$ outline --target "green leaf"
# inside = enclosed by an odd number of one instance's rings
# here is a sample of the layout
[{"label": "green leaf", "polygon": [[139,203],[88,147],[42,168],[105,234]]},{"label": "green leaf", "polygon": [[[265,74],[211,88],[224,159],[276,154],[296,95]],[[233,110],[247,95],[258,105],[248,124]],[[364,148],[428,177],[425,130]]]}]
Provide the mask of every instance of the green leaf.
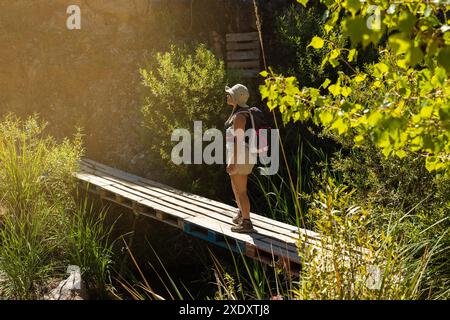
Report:
[{"label": "green leaf", "polygon": [[409,11],[403,9],[399,17],[398,27],[401,32],[403,33],[410,32],[414,25],[416,21],[416,18],[414,14]]},{"label": "green leaf", "polygon": [[354,58],[357,53],[356,49],[351,49],[348,54],[348,58],[347,56],[349,62],[352,62]]},{"label": "green leaf", "polygon": [[321,86],[325,89],[326,89],[331,82],[331,80],[327,78],[322,84]]},{"label": "green leaf", "polygon": [[359,83],[365,80],[367,76],[366,74],[361,73],[359,74],[354,77],[354,81],[358,83]]},{"label": "green leaf", "polygon": [[348,130],[348,126],[347,125],[340,116],[333,124],[331,127],[331,129],[336,129],[338,130],[338,134],[340,135],[344,133]]},{"label": "green leaf", "polygon": [[333,94],[333,96],[336,96],[340,94],[341,86],[337,84],[333,84],[328,87],[329,92]]},{"label": "green leaf", "polygon": [[312,40],[308,46],[308,47],[311,46],[316,49],[320,49],[321,48],[324,46],[324,40],[321,38],[317,36],[314,36]]},{"label": "green leaf", "polygon": [[389,71],[389,67],[385,64],[381,62],[376,64],[375,63],[374,68],[373,75],[378,78],[382,78],[384,74],[388,72]]},{"label": "green leaf", "polygon": [[395,153],[400,159],[404,158],[406,156],[406,152],[403,150],[397,150]]},{"label": "green leaf", "polygon": [[380,147],[384,148],[388,148],[390,145],[389,133],[386,131],[382,131],[377,135],[375,137],[375,143]]},{"label": "green leaf", "polygon": [[344,0],[343,5],[343,7],[347,9],[352,15],[354,17],[361,7],[362,4],[360,0]]},{"label": "green leaf", "polygon": [[377,111],[373,111],[367,119],[368,124],[371,126],[376,126],[378,123],[383,117],[381,113]]},{"label": "green leaf", "polygon": [[320,120],[324,126],[327,126],[333,119],[333,114],[327,111],[323,111],[319,113],[319,116]]},{"label": "green leaf", "polygon": [[362,135],[357,135],[354,139],[355,144],[358,145],[362,145],[364,141],[364,136]]},{"label": "green leaf", "polygon": [[333,29],[333,26],[329,24],[325,24],[324,27],[325,32],[328,33]]},{"label": "green leaf", "polygon": [[262,77],[267,77],[268,76],[268,72],[265,70],[259,73]]},{"label": "green leaf", "polygon": [[348,97],[351,94],[352,90],[350,87],[344,86],[346,87],[342,87],[341,89],[341,93],[344,97]]},{"label": "green leaf", "polygon": [[427,170],[431,172],[432,171],[436,169],[438,159],[436,157],[432,156],[428,156],[427,158],[426,156],[425,166]]},{"label": "green leaf", "polygon": [[426,119],[430,118],[432,114],[433,110],[433,106],[426,106],[421,109],[420,114],[421,118]]},{"label": "green leaf", "polygon": [[276,103],[272,101],[268,101],[267,105],[270,111],[271,111],[277,107],[277,104]]},{"label": "green leaf", "polygon": [[260,87],[259,85],[259,89],[261,96],[262,100],[263,100],[268,97],[269,97],[269,90],[267,86],[263,85],[261,85]]},{"label": "green leaf", "polygon": [[304,6],[305,7],[306,7],[309,1],[310,0],[297,0],[297,2]]},{"label": "green leaf", "polygon": [[450,73],[450,47],[448,46],[447,46],[440,51],[437,58],[438,63],[444,67],[447,73]]},{"label": "green leaf", "polygon": [[398,34],[391,35],[389,38],[388,42],[391,48],[395,51],[396,55],[400,55],[409,51],[412,46],[412,41],[409,37],[408,34],[402,33],[396,33]]}]

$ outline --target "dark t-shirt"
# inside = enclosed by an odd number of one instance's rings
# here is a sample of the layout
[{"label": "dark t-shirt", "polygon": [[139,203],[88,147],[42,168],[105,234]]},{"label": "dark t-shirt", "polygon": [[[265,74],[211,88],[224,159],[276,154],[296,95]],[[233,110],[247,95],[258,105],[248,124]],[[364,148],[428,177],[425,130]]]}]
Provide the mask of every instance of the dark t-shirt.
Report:
[{"label": "dark t-shirt", "polygon": [[[252,126],[252,125],[250,117],[248,113],[246,112],[242,113],[242,115],[244,115],[246,120],[245,122],[245,126],[244,135],[247,131],[248,133],[244,138],[245,143],[249,144],[249,135],[248,137],[249,132],[247,130],[253,127]],[[248,110],[247,108],[241,107],[238,106],[234,112],[232,114],[233,116],[237,113],[244,110]],[[227,129],[234,124],[235,119],[235,117],[231,123],[226,123],[225,126],[225,133]]]}]

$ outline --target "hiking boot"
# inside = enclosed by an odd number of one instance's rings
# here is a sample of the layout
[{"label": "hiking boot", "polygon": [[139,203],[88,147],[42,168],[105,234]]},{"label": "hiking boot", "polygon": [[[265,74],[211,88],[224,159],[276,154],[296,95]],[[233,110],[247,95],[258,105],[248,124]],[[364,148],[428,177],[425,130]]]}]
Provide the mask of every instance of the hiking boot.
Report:
[{"label": "hiking boot", "polygon": [[250,219],[242,219],[240,223],[238,225],[231,227],[231,231],[233,232],[240,233],[248,233],[255,232],[255,230],[253,228],[253,227],[252,223]]},{"label": "hiking boot", "polygon": [[242,215],[240,210],[239,210],[237,215],[234,218],[233,216],[232,222],[235,224],[240,224],[242,221]]}]

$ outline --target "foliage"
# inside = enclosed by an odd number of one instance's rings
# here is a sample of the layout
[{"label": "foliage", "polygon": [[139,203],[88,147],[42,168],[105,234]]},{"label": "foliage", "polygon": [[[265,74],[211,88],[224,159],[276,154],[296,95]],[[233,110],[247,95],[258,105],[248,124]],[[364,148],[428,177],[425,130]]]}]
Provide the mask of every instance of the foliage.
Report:
[{"label": "foliage", "polygon": [[[402,233],[407,230],[405,216],[401,217],[394,212],[384,212],[368,210],[355,203],[353,195],[355,191],[328,178],[323,188],[314,194],[309,214],[313,216],[316,227],[322,237],[318,244],[299,243],[300,253],[305,261],[298,288],[294,291],[297,298],[304,299],[408,299],[441,298],[449,293],[442,284],[448,283],[448,274],[441,278],[433,269],[445,269],[445,261],[436,262],[445,257],[444,252],[448,247],[448,229],[443,229],[433,238],[420,242]],[[386,215],[389,222],[379,225],[380,215]],[[425,226],[416,225],[416,231],[425,232]],[[445,228],[445,223],[439,226]]]},{"label": "foliage", "polygon": [[[254,212],[261,212],[272,219],[303,227],[308,227],[311,222],[303,219],[307,207],[307,203],[300,195],[312,192],[311,183],[314,177],[314,172],[321,168],[318,164],[328,160],[325,153],[303,137],[297,135],[297,146],[290,146],[290,150],[286,150],[289,163],[287,168],[282,165],[276,175],[270,176],[252,176],[251,179],[255,181],[258,189],[254,196],[252,193],[252,201],[258,209]],[[293,187],[289,183],[287,169],[293,180]],[[266,204],[263,211],[260,204]]]},{"label": "foliage", "polygon": [[431,215],[444,210],[449,207],[450,191],[447,186],[449,182],[448,178],[436,176],[425,168],[425,159],[421,157],[414,158],[410,157],[386,159],[373,144],[368,143],[360,147],[336,153],[330,161],[330,168],[339,179],[356,190],[355,196],[359,203],[366,205],[375,210],[383,208],[385,209],[416,213],[421,210]]},{"label": "foliage", "polygon": [[5,211],[0,231],[0,268],[5,274],[8,280],[6,294],[11,297],[18,298],[30,298],[39,294],[36,285],[40,283],[60,266],[56,261],[64,259],[60,250],[64,245],[65,210],[74,206],[70,193],[75,189],[72,174],[78,164],[78,158],[82,151],[80,134],[72,141],[65,139],[60,144],[52,138],[44,134],[45,123],[39,121],[37,116],[30,117],[26,121],[22,121],[10,113],[0,123],[0,205]]},{"label": "foliage", "polygon": [[292,3],[276,17],[275,31],[271,39],[273,41],[279,37],[280,44],[274,53],[276,59],[293,62],[287,65],[283,64],[277,66],[277,70],[284,74],[291,75],[295,75],[298,79],[302,79],[303,84],[309,86],[319,85],[328,77],[332,77],[333,68],[325,68],[328,70],[321,70],[317,68],[317,61],[321,61],[326,53],[326,49],[318,50],[309,50],[308,45],[311,41],[314,35],[319,35],[328,39],[333,39],[337,41],[336,34],[331,33],[327,34],[323,32],[321,27],[325,18],[325,8],[318,3],[307,9]]},{"label": "foliage", "polygon": [[[72,174],[78,166],[77,159],[82,152],[81,141],[81,133],[77,134],[72,142],[68,139],[64,139],[61,143],[57,143],[53,138],[44,134],[46,123],[40,123],[37,116],[30,117],[24,123],[13,115],[9,113],[0,124],[0,164],[0,194],[4,195],[2,201],[4,205],[19,212],[27,212],[30,207],[35,205],[40,195],[45,196],[45,200],[50,202],[57,202],[66,198],[74,186]],[[61,188],[66,185],[70,188]]]},{"label": "foliage", "polygon": [[[201,184],[205,194],[210,194],[214,188],[210,188],[219,178],[224,180],[223,171],[216,167],[203,165],[187,166],[176,166],[171,160],[171,151],[176,142],[171,142],[172,132],[176,129],[187,129],[193,136],[193,129],[194,121],[202,121],[203,131],[212,128],[222,129],[226,118],[227,109],[224,88],[226,84],[230,84],[226,75],[223,61],[216,58],[214,54],[202,43],[192,48],[188,46],[180,47],[172,45],[169,51],[164,53],[157,53],[147,67],[140,70],[142,82],[145,87],[145,101],[142,111],[143,118],[142,125],[145,129],[144,136],[145,142],[153,152],[156,164],[158,158],[161,166],[167,169],[165,179],[176,177],[178,183],[183,184],[195,189]],[[201,140],[202,137],[195,137]]]},{"label": "foliage", "polygon": [[[328,64],[336,67],[343,63],[349,66],[349,72],[338,72],[338,79],[333,83],[329,78],[318,88],[300,88],[295,77],[285,77],[264,71],[260,74],[265,78],[265,84],[260,87],[262,98],[268,100],[268,107],[272,110],[278,108],[283,116],[283,121],[304,121],[310,119],[324,127],[325,131],[334,132],[342,136],[351,138],[356,146],[361,145],[366,141],[371,141],[381,150],[385,157],[424,157],[426,161],[425,165],[428,170],[448,176],[450,164],[450,106],[449,95],[450,87],[448,79],[449,67],[447,63],[450,49],[449,35],[446,17],[448,7],[439,3],[427,4],[417,1],[389,5],[388,1],[373,1],[363,2],[362,1],[324,1],[329,11],[329,17],[324,26],[325,32],[331,32],[336,28],[342,28],[343,37],[349,38],[352,45],[348,48],[341,47],[338,43],[315,36],[309,45],[314,48],[321,49],[326,46],[328,53],[322,61],[322,67]],[[364,48],[370,44],[377,45],[385,34],[388,36],[387,48],[380,48],[380,60],[360,70],[355,64],[358,54],[356,47],[360,43]],[[337,24],[340,15],[345,17]]]},{"label": "foliage", "polygon": [[76,209],[68,220],[67,231],[67,253],[71,262],[77,265],[81,268],[82,278],[88,280],[88,287],[100,297],[103,297],[107,290],[107,284],[111,283],[110,274],[114,263],[113,258],[113,251],[114,241],[109,239],[115,224],[108,225],[107,227],[105,221],[107,210],[102,209],[97,214],[94,210],[93,203],[88,204],[87,195],[85,195],[84,200]]},{"label": "foliage", "polygon": [[5,280],[0,293],[2,297],[17,299],[33,299],[40,298],[45,294],[44,289],[54,278],[63,277],[68,264],[78,264],[86,274],[85,280],[94,284],[100,292],[107,282],[106,276],[111,258],[109,244],[104,241],[110,230],[104,230],[102,224],[104,215],[99,217],[87,217],[86,207],[78,207],[73,196],[76,189],[76,181],[73,175],[78,168],[79,159],[83,152],[80,132],[71,140],[67,138],[59,142],[45,133],[46,124],[35,115],[24,121],[9,113],[0,123],[0,206],[2,214],[0,218],[0,272]]},{"label": "foliage", "polygon": [[46,279],[55,274],[57,266],[53,257],[62,241],[57,238],[52,223],[55,219],[54,208],[49,207],[48,209],[39,206],[33,210],[33,217],[29,220],[22,216],[17,216],[8,214],[4,216],[2,228],[0,230],[0,269],[4,274],[6,280],[0,293],[1,296],[18,299],[32,299],[43,293],[39,290],[44,284]]}]

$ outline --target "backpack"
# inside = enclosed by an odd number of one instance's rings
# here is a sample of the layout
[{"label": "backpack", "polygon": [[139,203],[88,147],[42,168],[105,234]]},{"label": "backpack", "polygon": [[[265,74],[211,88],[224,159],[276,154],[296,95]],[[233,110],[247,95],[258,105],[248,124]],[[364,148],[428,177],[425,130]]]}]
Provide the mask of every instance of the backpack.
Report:
[{"label": "backpack", "polygon": [[[271,130],[273,127],[267,116],[259,109],[256,107],[251,107],[251,108],[237,112],[236,114],[241,113],[249,113],[252,124],[251,126],[255,131],[256,146],[256,150],[253,150],[253,148],[250,148],[250,152],[258,154],[264,154],[268,155],[270,150],[271,134]],[[265,129],[265,131],[261,130]]]}]

